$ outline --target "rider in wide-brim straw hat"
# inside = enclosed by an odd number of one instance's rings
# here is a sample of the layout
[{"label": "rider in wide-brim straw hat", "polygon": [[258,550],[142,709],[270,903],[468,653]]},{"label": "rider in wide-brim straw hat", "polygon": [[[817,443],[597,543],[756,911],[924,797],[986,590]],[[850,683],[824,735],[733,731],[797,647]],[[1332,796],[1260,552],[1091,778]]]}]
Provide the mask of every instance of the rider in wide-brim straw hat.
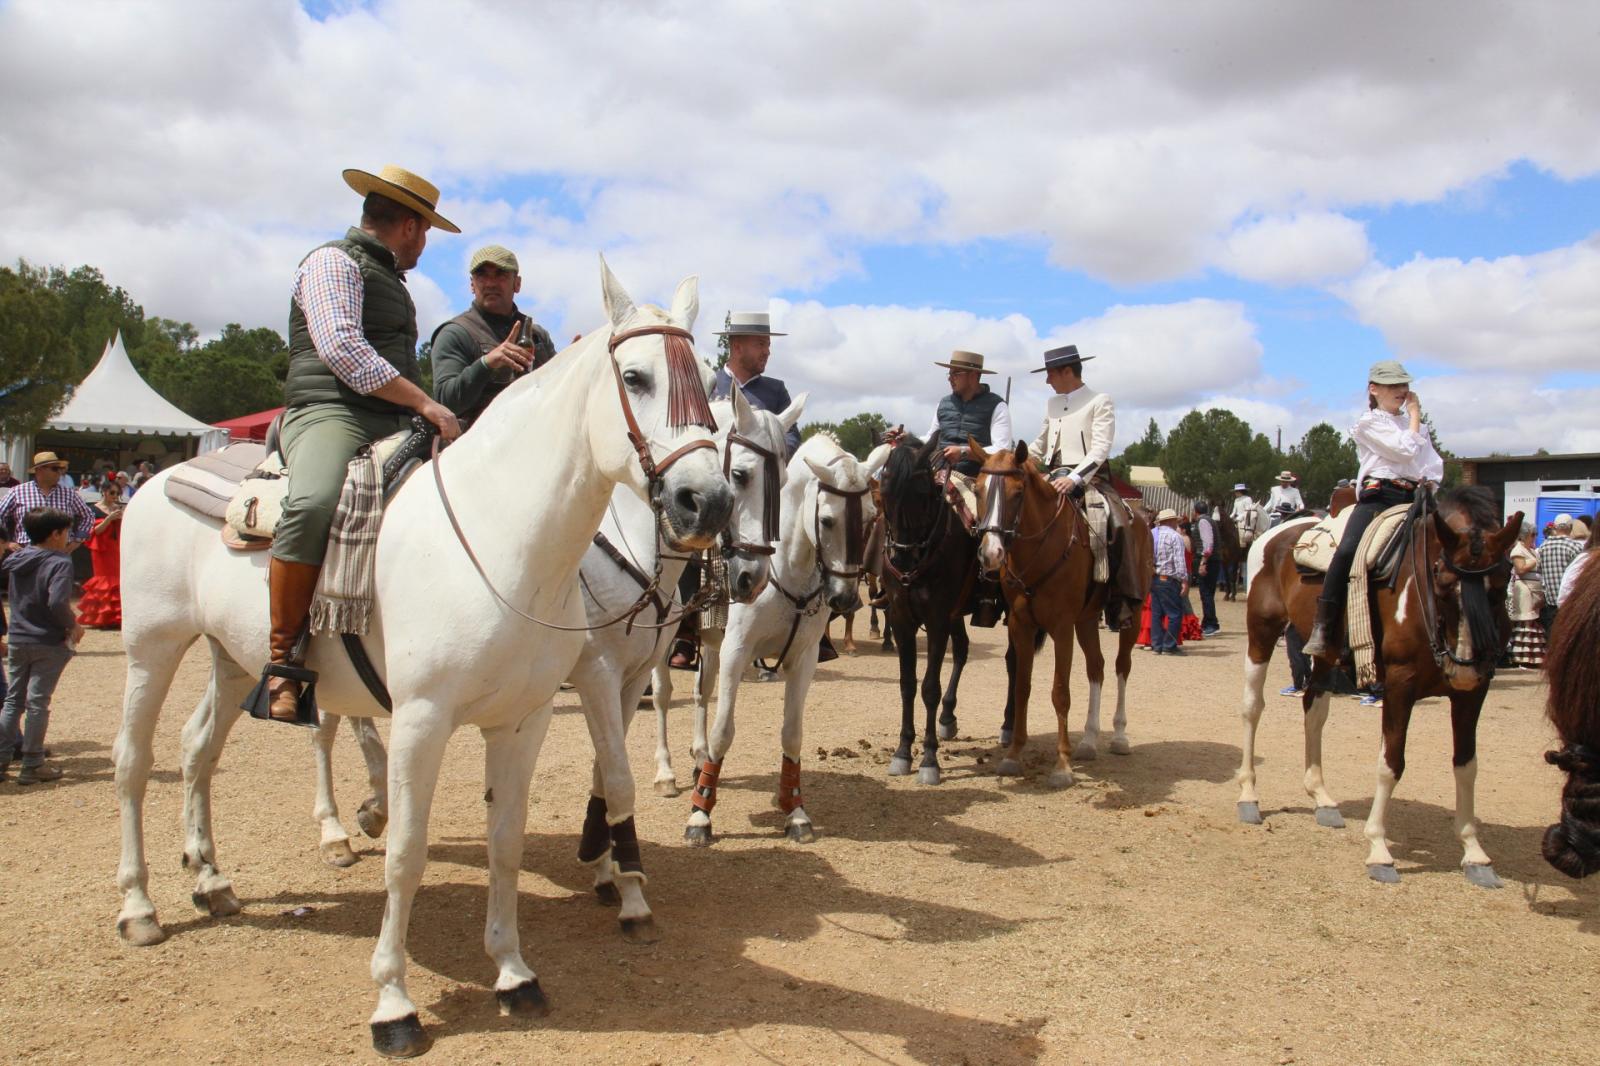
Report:
[{"label": "rider in wide-brim straw hat", "polygon": [[1296,477],[1291,471],[1284,470],[1277,477],[1268,499],[1266,507],[1269,517],[1270,526],[1276,526],[1289,517],[1305,509],[1305,503],[1298,488],[1294,484]]}]

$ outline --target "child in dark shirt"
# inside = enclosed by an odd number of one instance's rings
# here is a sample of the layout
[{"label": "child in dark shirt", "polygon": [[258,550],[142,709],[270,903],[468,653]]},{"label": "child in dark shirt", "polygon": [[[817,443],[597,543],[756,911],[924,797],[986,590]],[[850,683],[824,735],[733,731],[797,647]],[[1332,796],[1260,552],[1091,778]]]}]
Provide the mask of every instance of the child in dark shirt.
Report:
[{"label": "child in dark shirt", "polygon": [[19,786],[57,779],[62,775],[59,768],[45,764],[44,743],[51,699],[59,678],[84,632],[70,603],[73,589],[73,568],[66,549],[74,517],[56,508],[40,507],[28,511],[21,521],[32,544],[7,556],[0,566],[8,580],[11,617],[6,637],[9,687],[0,717],[0,780],[14,755],[18,721],[23,722]]}]

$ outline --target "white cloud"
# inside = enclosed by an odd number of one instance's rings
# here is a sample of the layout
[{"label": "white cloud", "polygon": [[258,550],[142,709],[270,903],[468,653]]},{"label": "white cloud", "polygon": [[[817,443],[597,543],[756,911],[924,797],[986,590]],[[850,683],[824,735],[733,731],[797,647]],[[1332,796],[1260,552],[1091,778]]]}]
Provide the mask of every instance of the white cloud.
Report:
[{"label": "white cloud", "polygon": [[1381,330],[1389,346],[1403,358],[1417,358],[1458,368],[1518,369],[1537,374],[1563,370],[1594,371],[1600,362],[1600,234],[1574,245],[1534,255],[1472,260],[1416,258],[1396,268],[1374,267],[1336,290],[1348,302],[1361,321]]},{"label": "white cloud", "polygon": [[1347,217],[1327,212],[1313,212],[1286,217],[1278,216],[1255,220],[1237,227],[1227,236],[1215,258],[1219,267],[1239,277],[1281,286],[1300,285],[1350,276],[1366,266],[1372,255],[1363,224]]}]

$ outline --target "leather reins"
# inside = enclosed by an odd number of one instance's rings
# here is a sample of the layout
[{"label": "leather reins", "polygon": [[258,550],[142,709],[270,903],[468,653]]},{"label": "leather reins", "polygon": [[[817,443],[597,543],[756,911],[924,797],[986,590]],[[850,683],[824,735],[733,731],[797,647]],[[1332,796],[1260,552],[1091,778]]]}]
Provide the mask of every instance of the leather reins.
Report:
[{"label": "leather reins", "polygon": [[[818,496],[813,517],[814,537],[819,575],[816,587],[802,597],[791,593],[773,576],[768,580],[796,609],[788,635],[777,659],[781,663],[792,645],[802,619],[816,614],[820,607],[826,577],[831,576],[853,582],[858,581],[863,571],[865,535],[862,498],[871,491],[870,486],[859,490],[839,489],[817,479]],[[844,498],[846,502],[846,546],[844,567],[853,569],[836,569],[828,565],[824,554],[820,522],[820,495],[824,491]]]},{"label": "leather reins", "polygon": [[732,482],[732,452],[734,444],[743,447],[761,456],[763,467],[762,544],[753,544],[737,540],[730,526],[725,526],[721,535],[722,553],[725,558],[736,553],[770,556],[775,552],[774,542],[779,538],[780,494],[780,461],[777,453],[730,429],[728,436],[728,445],[723,454],[723,473],[726,480]]},{"label": "leather reins", "polygon": [[[1439,511],[1431,487],[1423,487],[1420,511],[1415,521],[1420,528],[1413,532],[1410,554],[1414,573],[1420,578],[1426,575],[1428,595],[1418,595],[1430,650],[1437,666],[1449,674],[1455,672],[1446,666],[1475,668],[1492,659],[1498,660],[1500,648],[1475,648],[1472,657],[1463,660],[1444,640],[1442,621],[1432,580],[1441,568],[1448,570],[1459,578],[1482,580],[1491,574],[1510,567],[1509,559],[1503,558],[1479,568],[1458,567],[1442,550],[1438,560],[1430,561],[1427,548],[1428,520]],[[1470,626],[1464,599],[1458,626]]]}]

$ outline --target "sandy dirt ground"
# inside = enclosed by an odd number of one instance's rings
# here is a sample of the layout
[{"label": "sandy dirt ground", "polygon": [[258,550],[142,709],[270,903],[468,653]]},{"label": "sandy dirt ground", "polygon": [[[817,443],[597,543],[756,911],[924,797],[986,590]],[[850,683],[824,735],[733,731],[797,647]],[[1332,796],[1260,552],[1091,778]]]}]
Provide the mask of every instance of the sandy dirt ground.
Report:
[{"label": "sandy dirt ground", "polygon": [[[1260,744],[1263,827],[1236,823],[1242,606],[1221,605],[1224,632],[1178,660],[1137,653],[1130,690],[1132,753],[1081,764],[1077,786],[1054,792],[1043,782],[1053,753],[1053,714],[1036,701],[1027,780],[992,776],[1004,682],[1000,632],[978,632],[961,696],[960,738],[944,746],[945,784],[930,788],[884,773],[899,726],[895,660],[863,640],[861,654],[821,667],[807,713],[805,791],[821,837],[808,847],[783,841],[775,809],[781,684],[745,684],[709,851],[681,843],[689,802],[650,794],[653,719],[642,715],[630,744],[641,787],[639,827],[661,939],[648,947],[626,944],[575,858],[591,750],[574,697],[563,695],[536,774],[519,913],[525,952],[554,1005],[548,1018],[530,1023],[500,1019],[489,987],[494,972],[481,947],[485,900],[481,740],[471,731],[454,738],[433,812],[430,863],[412,920],[410,990],[436,1040],[431,1062],[768,1063],[1593,1063],[1600,885],[1571,883],[1543,864],[1537,842],[1556,811],[1559,776],[1539,758],[1551,740],[1536,676],[1512,673],[1494,682],[1480,735],[1482,839],[1507,887],[1495,893],[1470,886],[1459,872],[1445,703],[1420,705],[1390,829],[1403,884],[1382,887],[1365,877],[1362,826],[1374,783],[1377,712],[1337,699],[1327,732],[1327,776],[1349,828],[1319,829],[1302,788],[1299,702],[1275,696],[1289,675],[1279,652]],[[192,651],[165,706],[147,809],[152,894],[171,937],[157,948],[127,948],[114,935],[119,829],[109,750],[120,715],[123,663],[116,634],[92,633],[59,687],[49,740],[68,776],[57,785],[0,785],[0,1047],[10,1062],[300,1063],[372,1058],[366,1022],[376,998],[367,967],[383,909],[383,842],[355,838],[361,862],[337,871],[317,859],[309,734],[246,720],[235,731],[215,785],[219,855],[246,908],[224,921],[198,917],[188,901],[194,879],[181,870],[179,731],[205,681],[203,655]],[[340,800],[350,832],[366,781],[355,743],[342,735],[336,749]],[[689,720],[681,699],[672,716],[679,785],[688,785]],[[1086,690],[1080,665],[1074,687],[1076,731]]]}]

